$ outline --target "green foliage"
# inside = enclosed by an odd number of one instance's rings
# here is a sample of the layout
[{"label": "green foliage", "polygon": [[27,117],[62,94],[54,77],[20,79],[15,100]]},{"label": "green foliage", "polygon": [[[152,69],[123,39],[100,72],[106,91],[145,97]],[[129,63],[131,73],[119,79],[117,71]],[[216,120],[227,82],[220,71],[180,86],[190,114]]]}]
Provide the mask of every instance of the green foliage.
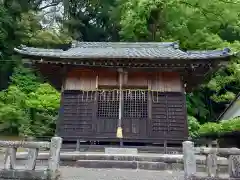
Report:
[{"label": "green foliage", "polygon": [[64,25],[67,28],[73,39],[83,41],[119,41],[117,24],[112,17],[114,17],[116,11],[114,7],[116,4],[116,0],[91,0],[85,1],[74,0],[65,2],[65,9],[66,9]]},{"label": "green foliage", "polygon": [[11,84],[17,86],[22,92],[29,93],[35,91],[37,91],[36,90],[40,84],[41,80],[38,76],[34,74],[33,70],[28,68],[24,68],[23,66],[17,66],[19,67],[15,67],[14,70],[13,74],[10,78],[11,80]]},{"label": "green foliage", "polygon": [[55,90],[52,86],[46,83],[42,84],[40,84],[38,88],[35,92],[31,92],[28,97],[27,103],[28,107],[33,108],[35,108],[40,111],[47,110],[45,111],[55,112],[56,109],[59,109],[60,105],[60,100],[59,102],[60,97],[60,93]]},{"label": "green foliage", "polygon": [[[179,40],[183,49],[203,49],[222,49],[226,47],[232,48],[233,52],[239,51],[240,47],[240,42],[239,13],[240,3],[229,2],[213,0],[210,3],[205,0],[200,2],[195,0],[177,1],[172,0],[168,1],[148,0],[119,0],[117,10],[120,11],[120,17],[118,17],[120,28],[119,33],[122,41],[174,41]],[[235,58],[226,68],[222,68],[212,77],[210,81],[205,84],[199,89],[187,96],[188,114],[195,117],[202,123],[206,122],[210,120],[214,120],[223,109],[224,105],[223,103],[228,103],[233,99],[240,89],[239,78],[239,59]]]},{"label": "green foliage", "polygon": [[54,135],[57,116],[60,103],[60,93],[56,91],[53,87],[48,84],[44,83],[46,84],[41,84],[35,92],[31,92],[26,100],[26,103],[27,107],[30,111],[30,119],[31,119],[29,127],[24,129],[24,134],[32,135],[33,136]]},{"label": "green foliage", "polygon": [[205,102],[205,98],[204,93],[198,92],[193,92],[195,93],[191,93],[187,94],[186,98],[187,104],[187,111],[189,116],[194,116],[200,123],[204,123],[209,116],[210,115],[210,111],[208,110],[208,106],[203,102]]},{"label": "green foliage", "polygon": [[19,129],[22,125],[28,121],[28,113],[26,109],[25,110],[26,105],[25,103],[26,95],[19,89],[15,86],[8,86],[10,87],[6,90],[1,92],[0,97],[0,125],[1,123],[0,128],[2,132],[8,132],[12,134],[17,134],[19,133]]},{"label": "green foliage", "polygon": [[197,137],[198,135],[198,131],[200,127],[200,125],[196,118],[192,116],[188,116],[188,126],[189,136],[195,138],[193,137]]},{"label": "green foliage", "polygon": [[0,92],[0,127],[1,132],[19,135],[43,136],[47,135],[51,136],[54,135],[55,127],[60,101],[60,94],[53,87],[48,84],[40,82],[37,76],[33,74],[32,70],[22,67],[17,67],[12,77],[11,76],[12,81],[10,86],[5,90]]},{"label": "green foliage", "polygon": [[[52,29],[44,29],[41,24],[40,21],[42,17],[39,15],[38,6],[32,2],[25,6],[25,3],[21,2],[21,0],[16,0],[12,1],[4,1],[4,5],[0,5],[0,90],[6,88],[7,88],[9,78],[11,75],[15,66],[18,64],[18,60],[16,57],[12,57],[13,53],[13,49],[21,44],[38,47],[43,47],[47,48],[56,47],[60,44],[68,43],[71,41],[71,37],[63,29],[59,29],[59,31]],[[41,0],[37,2],[42,2]]]},{"label": "green foliage", "polygon": [[240,131],[240,118],[236,118],[234,119],[228,120],[224,120],[219,123],[206,123],[200,126],[199,131],[198,129],[199,136],[214,135],[221,135],[225,133],[237,131]]},{"label": "green foliage", "polygon": [[210,122],[203,124],[199,129],[199,135],[208,134],[208,133],[217,134],[220,130],[221,132],[221,124]]}]

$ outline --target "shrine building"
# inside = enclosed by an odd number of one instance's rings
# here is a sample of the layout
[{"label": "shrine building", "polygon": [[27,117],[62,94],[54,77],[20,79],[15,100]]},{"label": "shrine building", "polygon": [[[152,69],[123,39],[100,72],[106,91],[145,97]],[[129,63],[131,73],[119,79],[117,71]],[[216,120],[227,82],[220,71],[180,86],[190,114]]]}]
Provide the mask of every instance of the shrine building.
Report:
[{"label": "shrine building", "polygon": [[232,55],[229,49],[220,50],[198,51],[184,51],[179,48],[179,44],[175,42],[138,42],[134,43],[126,42],[74,42],[72,46],[66,49],[45,49],[22,46],[14,50],[25,59],[30,60],[32,66],[40,72],[57,90],[61,91],[61,106],[56,131],[58,136],[62,137],[64,141],[75,141],[79,139],[82,141],[122,142],[161,143],[176,144],[188,139],[187,113],[185,96],[186,92],[190,92],[199,85],[220,66],[225,62],[229,61]]}]

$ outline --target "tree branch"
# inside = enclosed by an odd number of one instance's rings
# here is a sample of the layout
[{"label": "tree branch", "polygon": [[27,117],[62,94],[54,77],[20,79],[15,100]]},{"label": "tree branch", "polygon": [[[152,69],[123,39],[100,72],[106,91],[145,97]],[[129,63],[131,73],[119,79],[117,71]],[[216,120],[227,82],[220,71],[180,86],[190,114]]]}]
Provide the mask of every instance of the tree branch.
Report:
[{"label": "tree branch", "polygon": [[240,2],[236,2],[225,0],[218,0],[221,2],[228,4],[238,4],[239,6]]},{"label": "tree branch", "polygon": [[205,14],[212,14],[218,17],[218,16],[222,17],[222,15],[220,12],[219,14],[215,13],[212,11],[210,11],[200,6],[196,3],[197,4],[192,4],[185,1],[180,1],[180,3],[190,7],[199,9],[206,18],[208,19],[207,15]]},{"label": "tree branch", "polygon": [[60,2],[61,1],[57,2],[54,2],[44,6],[40,8],[39,9],[39,10],[43,10],[50,7],[57,6]]}]

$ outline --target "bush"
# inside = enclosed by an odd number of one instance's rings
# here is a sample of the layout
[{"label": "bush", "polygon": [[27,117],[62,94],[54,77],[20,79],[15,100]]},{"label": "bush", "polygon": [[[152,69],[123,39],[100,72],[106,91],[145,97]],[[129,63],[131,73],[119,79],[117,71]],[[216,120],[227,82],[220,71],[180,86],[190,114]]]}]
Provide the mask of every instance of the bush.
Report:
[{"label": "bush", "polygon": [[201,125],[198,131],[198,135],[201,136],[214,135],[219,136],[225,133],[233,132],[238,131],[240,131],[240,118],[233,118],[235,119],[221,121],[220,123],[215,123],[211,122]]},{"label": "bush", "polygon": [[37,81],[38,77],[34,75],[33,71],[23,67],[15,68],[15,71],[11,78],[11,84],[6,90],[0,91],[0,133],[5,133],[11,135],[18,135],[41,136],[53,136],[55,132],[55,128],[56,120],[58,116],[58,112],[60,104],[60,93],[56,90],[49,84]]},{"label": "bush", "polygon": [[190,137],[194,138],[195,137],[198,135],[198,132],[200,125],[196,118],[192,116],[188,116],[188,129]]}]

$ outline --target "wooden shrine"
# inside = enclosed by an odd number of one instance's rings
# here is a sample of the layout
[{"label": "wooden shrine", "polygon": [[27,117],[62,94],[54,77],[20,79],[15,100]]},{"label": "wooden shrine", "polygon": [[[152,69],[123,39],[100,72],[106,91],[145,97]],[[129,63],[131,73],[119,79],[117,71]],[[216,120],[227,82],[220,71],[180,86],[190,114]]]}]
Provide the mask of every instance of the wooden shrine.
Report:
[{"label": "wooden shrine", "polygon": [[61,106],[57,127],[57,135],[68,141],[79,139],[87,141],[135,142],[152,143],[159,143],[167,141],[169,143],[180,143],[188,138],[187,116],[185,94],[192,91],[198,85],[202,83],[206,76],[216,70],[224,61],[228,61],[231,58],[230,49],[205,51],[183,51],[179,49],[178,43],[174,43],[139,42],[135,43],[115,42],[75,42],[68,50],[56,49],[44,49],[27,47],[23,46],[14,50],[25,59],[29,59],[32,64],[54,87],[62,91]]}]

